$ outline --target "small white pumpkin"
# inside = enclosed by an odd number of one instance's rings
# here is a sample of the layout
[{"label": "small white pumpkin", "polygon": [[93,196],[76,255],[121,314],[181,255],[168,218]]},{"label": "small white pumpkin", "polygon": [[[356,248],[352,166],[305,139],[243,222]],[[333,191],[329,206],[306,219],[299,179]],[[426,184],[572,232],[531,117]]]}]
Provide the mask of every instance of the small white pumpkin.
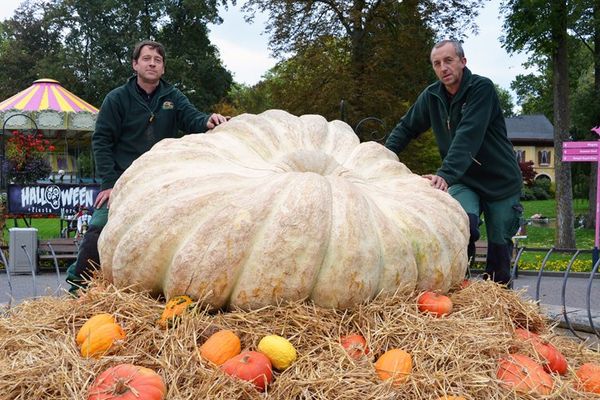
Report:
[{"label": "small white pumpkin", "polygon": [[319,306],[344,308],[371,299],[380,292],[393,293],[399,289],[445,291],[462,280],[467,265],[468,219],[460,205],[446,193],[432,188],[429,181],[413,173],[389,150],[375,142],[361,143],[350,127],[341,121],[328,122],[318,115],[294,116],[281,110],[271,110],[258,115],[244,114],[214,129],[211,134],[197,134],[162,141],[133,163],[117,182],[112,193],[109,220],[99,240],[99,250],[104,276],[120,288],[136,284],[141,288],[170,297],[185,294],[218,308],[232,306],[254,308],[284,300],[312,299]]}]

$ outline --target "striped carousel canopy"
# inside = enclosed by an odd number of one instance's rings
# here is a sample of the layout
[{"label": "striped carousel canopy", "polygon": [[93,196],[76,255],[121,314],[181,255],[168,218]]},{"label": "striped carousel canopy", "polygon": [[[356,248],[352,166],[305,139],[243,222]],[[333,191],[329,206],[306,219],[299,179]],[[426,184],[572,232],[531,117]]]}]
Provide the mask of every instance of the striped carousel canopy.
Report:
[{"label": "striped carousel canopy", "polygon": [[0,111],[7,111],[13,109],[25,111],[30,111],[53,110],[61,112],[72,112],[87,111],[93,113],[97,113],[98,109],[83,100],[61,86],[61,84],[56,80],[44,78],[34,81],[30,87],[1,102],[0,105]]},{"label": "striped carousel canopy", "polygon": [[45,78],[34,81],[31,86],[5,100],[0,103],[0,122],[10,129],[30,129],[34,127],[31,122],[35,120],[35,127],[45,131],[45,135],[51,135],[57,131],[68,131],[67,136],[72,136],[81,131],[93,131],[98,109],[67,90],[56,80]]}]

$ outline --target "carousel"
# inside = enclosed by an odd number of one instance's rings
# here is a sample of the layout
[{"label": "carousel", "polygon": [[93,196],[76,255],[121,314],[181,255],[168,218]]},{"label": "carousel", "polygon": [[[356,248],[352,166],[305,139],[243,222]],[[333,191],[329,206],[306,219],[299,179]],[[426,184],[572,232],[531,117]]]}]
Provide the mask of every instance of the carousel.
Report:
[{"label": "carousel", "polygon": [[[82,172],[82,161],[91,163],[91,137],[95,124],[98,109],[66,89],[56,80],[44,78],[34,81],[31,86],[5,100],[0,103],[0,121],[2,125],[3,149],[5,139],[15,131],[27,133],[41,133],[45,139],[48,139],[55,150],[47,154],[52,170],[51,179],[58,179],[64,182],[77,182],[84,178],[93,178],[93,167],[90,174],[89,167]],[[89,155],[89,161],[83,159],[81,155]],[[3,188],[5,182],[3,178]]]},{"label": "carousel", "polygon": [[[2,166],[0,186],[7,194],[8,216],[62,216],[75,214],[80,208],[91,206],[93,197],[99,188],[99,183],[95,179],[91,146],[91,139],[95,124],[98,109],[66,89],[56,80],[45,78],[34,81],[31,86],[0,103],[0,123],[2,128],[1,155]],[[38,158],[33,161],[26,159],[32,152]],[[17,168],[20,175],[14,173]]]}]

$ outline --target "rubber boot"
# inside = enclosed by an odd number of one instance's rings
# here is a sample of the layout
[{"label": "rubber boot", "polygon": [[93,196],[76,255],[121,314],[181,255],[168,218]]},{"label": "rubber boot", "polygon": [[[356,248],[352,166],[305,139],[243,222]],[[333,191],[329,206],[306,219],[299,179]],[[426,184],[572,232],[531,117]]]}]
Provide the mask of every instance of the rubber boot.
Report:
[{"label": "rubber boot", "polygon": [[486,273],[494,282],[506,285],[510,288],[512,285],[511,273],[510,269],[511,265],[512,244],[504,244],[488,243],[487,258]]},{"label": "rubber boot", "polygon": [[480,238],[479,223],[479,217],[474,214],[468,213],[469,222],[470,236],[467,251],[468,258],[470,267],[473,264],[475,256],[476,251],[476,247],[475,242]]},{"label": "rubber boot", "polygon": [[99,236],[103,228],[99,226],[90,225],[80,244],[78,255],[76,261],[68,267],[66,281],[71,285],[69,292],[74,295],[77,295],[78,290],[86,287],[86,280],[92,276],[94,270],[91,262],[92,262],[99,266],[99,257],[97,245]]}]

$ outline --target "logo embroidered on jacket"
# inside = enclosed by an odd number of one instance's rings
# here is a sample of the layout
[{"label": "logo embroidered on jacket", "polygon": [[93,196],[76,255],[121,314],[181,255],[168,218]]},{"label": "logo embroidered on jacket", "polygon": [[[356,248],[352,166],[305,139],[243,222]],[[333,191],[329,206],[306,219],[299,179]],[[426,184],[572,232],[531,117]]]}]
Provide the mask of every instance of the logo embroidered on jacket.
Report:
[{"label": "logo embroidered on jacket", "polygon": [[166,110],[170,110],[174,108],[174,103],[170,101],[165,101],[162,106],[162,109]]}]

